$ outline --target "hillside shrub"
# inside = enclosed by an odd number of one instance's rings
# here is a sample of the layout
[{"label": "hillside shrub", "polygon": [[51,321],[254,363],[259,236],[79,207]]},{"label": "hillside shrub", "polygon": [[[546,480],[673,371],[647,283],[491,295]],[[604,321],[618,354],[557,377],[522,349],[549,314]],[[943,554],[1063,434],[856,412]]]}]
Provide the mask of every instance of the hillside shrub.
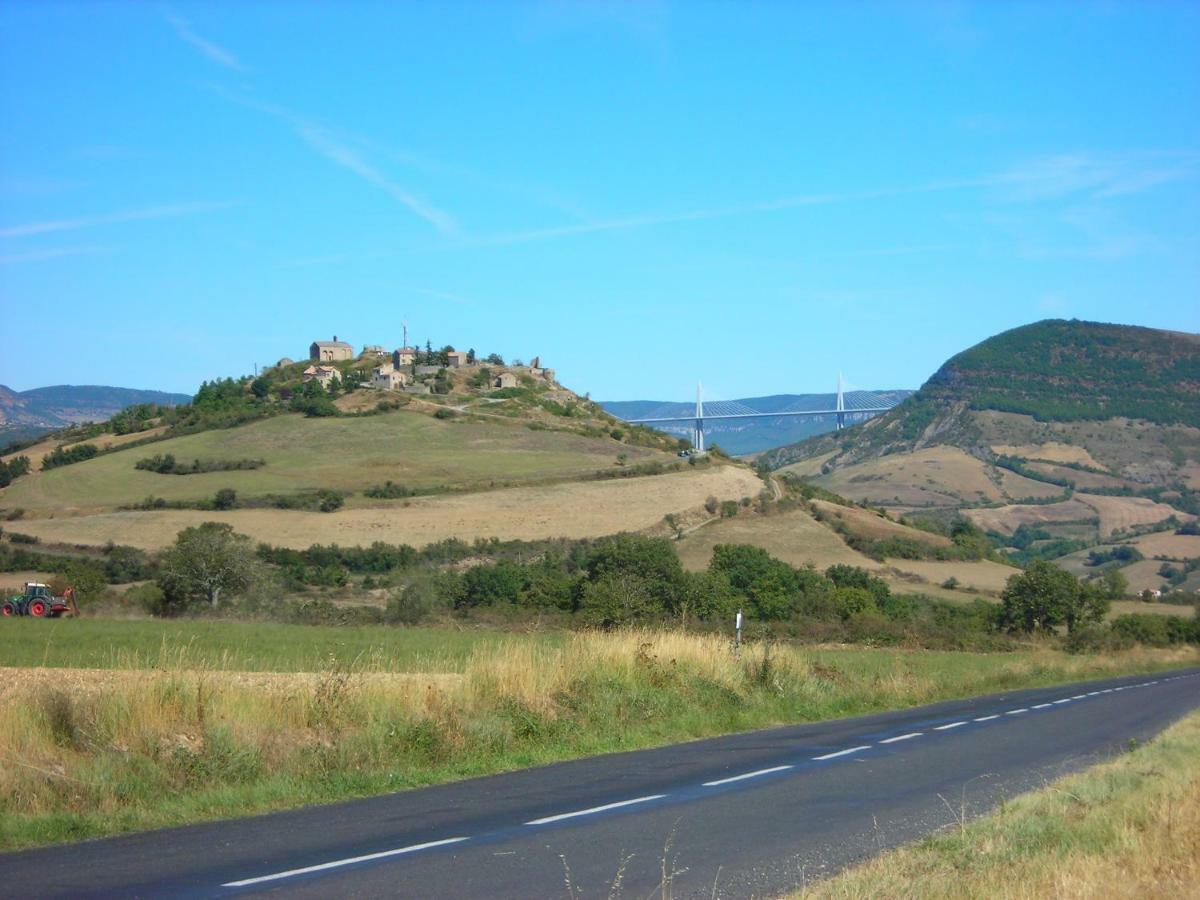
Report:
[{"label": "hillside shrub", "polygon": [[189,464],[178,462],[173,454],[161,454],[139,460],[135,464],[135,468],[162,474],[187,475],[223,471],[254,470],[267,465],[263,459],[207,460],[195,459]]},{"label": "hillside shrub", "polygon": [[92,459],[100,452],[94,444],[84,443],[65,447],[58,447],[50,453],[43,457],[42,466],[43,471]]},{"label": "hillside shrub", "polygon": [[13,481],[29,472],[31,464],[28,456],[21,455],[7,461],[0,461],[0,488],[9,486]]}]

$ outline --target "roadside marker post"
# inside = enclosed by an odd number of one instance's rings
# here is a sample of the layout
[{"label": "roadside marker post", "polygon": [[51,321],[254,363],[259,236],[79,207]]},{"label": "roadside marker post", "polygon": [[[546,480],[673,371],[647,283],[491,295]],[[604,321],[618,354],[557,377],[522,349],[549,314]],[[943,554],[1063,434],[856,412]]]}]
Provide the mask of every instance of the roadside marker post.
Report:
[{"label": "roadside marker post", "polygon": [[740,651],[742,632],[743,618],[743,614],[741,610],[739,610],[736,615],[735,626],[735,655],[740,657]]}]

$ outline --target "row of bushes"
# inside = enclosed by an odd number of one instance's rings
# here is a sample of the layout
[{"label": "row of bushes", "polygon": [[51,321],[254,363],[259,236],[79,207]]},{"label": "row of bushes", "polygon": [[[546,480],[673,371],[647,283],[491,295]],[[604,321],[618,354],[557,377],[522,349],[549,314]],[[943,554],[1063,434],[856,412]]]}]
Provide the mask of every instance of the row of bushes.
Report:
[{"label": "row of bushes", "polygon": [[68,446],[61,446],[56,448],[50,453],[43,457],[42,466],[43,471],[58,467],[88,460],[95,457],[100,451],[94,444],[84,443]]},{"label": "row of bushes", "polygon": [[270,493],[248,497],[239,496],[235,489],[224,488],[217,491],[212,497],[198,500],[169,500],[151,495],[138,503],[120,508],[141,511],[169,509],[192,509],[210,511],[223,511],[235,509],[264,508],[327,512],[333,512],[342,507],[349,493],[323,489],[283,494]]},{"label": "row of bushes", "polygon": [[187,475],[226,471],[253,470],[267,465],[263,459],[207,460],[195,459],[189,464],[179,462],[173,454],[157,454],[151,457],[138,460],[135,464],[135,468],[162,474]]}]

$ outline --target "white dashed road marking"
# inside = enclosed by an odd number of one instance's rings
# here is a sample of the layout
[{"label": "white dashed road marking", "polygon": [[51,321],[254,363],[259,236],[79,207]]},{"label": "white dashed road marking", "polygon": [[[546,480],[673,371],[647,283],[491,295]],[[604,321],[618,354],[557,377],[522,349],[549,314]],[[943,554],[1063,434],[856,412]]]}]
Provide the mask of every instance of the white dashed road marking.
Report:
[{"label": "white dashed road marking", "polygon": [[839,757],[854,753],[868,749],[870,745],[862,745],[812,758],[815,761],[822,761]]},{"label": "white dashed road marking", "polygon": [[923,734],[920,732],[914,732],[901,735],[882,740],[878,743],[883,744],[889,744],[903,741],[918,737]]},{"label": "white dashed road marking", "polygon": [[398,856],[436,847],[463,842],[469,839],[468,837],[457,837],[413,845],[392,850],[343,859],[267,875],[250,878],[223,884],[222,887],[241,887],[273,881],[350,865],[357,863]]},{"label": "white dashed road marking", "polygon": [[600,813],[610,810],[648,802],[664,798],[665,794],[647,796],[608,804],[592,808],[564,813],[533,820],[525,823],[527,825],[541,825],[573,818]]},{"label": "white dashed road marking", "polygon": [[963,720],[935,727],[934,730],[941,731],[949,730],[967,724],[967,720]]},{"label": "white dashed road marking", "polygon": [[718,780],[703,783],[703,787],[712,787],[740,781],[753,778],[764,775],[787,770],[794,768],[794,765],[783,765],[775,767],[759,770]]}]

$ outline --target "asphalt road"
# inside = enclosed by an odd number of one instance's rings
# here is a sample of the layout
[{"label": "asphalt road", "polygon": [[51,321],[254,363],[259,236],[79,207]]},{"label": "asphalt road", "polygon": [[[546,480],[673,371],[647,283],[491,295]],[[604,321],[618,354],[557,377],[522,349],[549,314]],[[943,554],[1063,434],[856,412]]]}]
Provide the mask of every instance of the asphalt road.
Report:
[{"label": "asphalt road", "polygon": [[0,896],[209,897],[274,893],[306,897],[649,897],[700,897],[776,896],[878,852],[985,811],[1002,800],[1146,740],[1200,704],[1200,668],[986,696],[872,716],[766,730],[648,750],[598,757],[329,806],[0,855]]}]

